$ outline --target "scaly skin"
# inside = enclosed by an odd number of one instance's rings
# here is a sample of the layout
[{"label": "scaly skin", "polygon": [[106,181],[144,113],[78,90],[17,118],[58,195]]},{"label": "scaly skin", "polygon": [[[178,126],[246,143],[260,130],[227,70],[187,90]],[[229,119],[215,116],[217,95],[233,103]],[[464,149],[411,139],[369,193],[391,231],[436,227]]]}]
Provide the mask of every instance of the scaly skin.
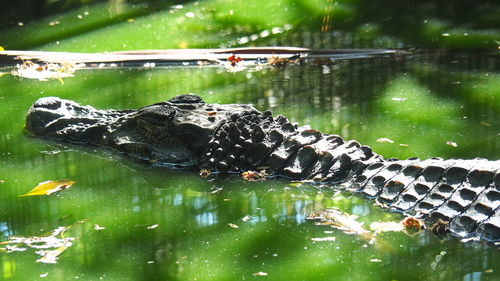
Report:
[{"label": "scaly skin", "polygon": [[345,141],[339,136],[321,133],[306,126],[299,127],[282,116],[273,117],[270,111],[262,113],[249,105],[234,105],[205,104],[198,96],[184,95],[136,110],[99,110],[70,101],[52,97],[39,99],[30,109],[26,121],[26,128],[33,135],[75,143],[109,147],[139,159],[158,165],[170,167],[191,167],[225,173],[264,169],[271,175],[296,180],[309,180],[317,182],[339,184],[349,191],[356,192],[373,199],[390,209],[424,218],[430,225],[440,219],[448,223],[452,234],[462,237],[477,237],[483,240],[495,242],[500,241],[500,161],[491,161],[478,158],[470,160],[433,158],[425,160],[411,158],[406,160],[386,159],[355,141]]}]

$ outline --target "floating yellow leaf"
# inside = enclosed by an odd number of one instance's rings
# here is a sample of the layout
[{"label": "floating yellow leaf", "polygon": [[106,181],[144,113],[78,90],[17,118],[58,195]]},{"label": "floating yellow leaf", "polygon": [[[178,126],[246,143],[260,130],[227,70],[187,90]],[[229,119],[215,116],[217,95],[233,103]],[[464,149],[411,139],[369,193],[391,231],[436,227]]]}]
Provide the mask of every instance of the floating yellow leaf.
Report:
[{"label": "floating yellow leaf", "polygon": [[0,51],[4,51],[4,49],[1,45],[0,47]]},{"label": "floating yellow leaf", "polygon": [[74,184],[75,182],[71,180],[59,180],[55,181],[47,181],[39,183],[36,187],[29,192],[25,194],[19,195],[19,197],[26,196],[48,195],[68,188]]}]

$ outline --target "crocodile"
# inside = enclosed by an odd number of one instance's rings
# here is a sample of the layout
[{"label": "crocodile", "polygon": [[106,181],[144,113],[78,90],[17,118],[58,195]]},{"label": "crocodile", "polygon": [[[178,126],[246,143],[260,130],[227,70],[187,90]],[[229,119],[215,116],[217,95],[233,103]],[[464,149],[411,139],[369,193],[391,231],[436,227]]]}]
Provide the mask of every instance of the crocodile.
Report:
[{"label": "crocodile", "polygon": [[338,135],[322,133],[307,126],[299,126],[281,115],[273,116],[271,111],[261,112],[251,105],[241,104],[207,104],[198,96],[189,94],[175,97],[167,101],[153,104],[136,110],[100,110],[71,101],[54,97],[44,97],[37,100],[30,108],[26,118],[26,129],[31,135],[61,141],[109,148],[156,166],[197,169],[222,174],[265,170],[271,176],[282,178],[315,182],[341,187],[346,190],[374,200],[384,207],[423,219],[429,225],[437,225],[436,229],[445,229],[454,236],[496,243],[500,242],[500,159],[496,161],[478,158],[468,160],[433,158],[421,160],[417,158],[402,159],[386,159],[354,140],[345,140]]}]

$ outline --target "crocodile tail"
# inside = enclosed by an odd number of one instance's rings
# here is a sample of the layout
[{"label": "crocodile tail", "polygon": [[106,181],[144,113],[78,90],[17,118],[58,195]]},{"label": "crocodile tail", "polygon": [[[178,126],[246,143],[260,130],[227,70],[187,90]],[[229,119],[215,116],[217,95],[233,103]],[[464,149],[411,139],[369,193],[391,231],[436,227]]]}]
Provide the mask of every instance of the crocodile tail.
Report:
[{"label": "crocodile tail", "polygon": [[491,161],[479,158],[470,160],[455,159],[447,160],[436,158],[421,160],[414,158],[405,160],[389,159],[385,161],[361,166],[345,185],[348,190],[359,193],[367,197],[372,198],[382,205],[388,208],[427,219],[427,223],[432,224],[436,223],[440,220],[448,223],[450,231],[455,235],[462,237],[474,237],[493,242],[500,241],[500,168],[500,161]]}]

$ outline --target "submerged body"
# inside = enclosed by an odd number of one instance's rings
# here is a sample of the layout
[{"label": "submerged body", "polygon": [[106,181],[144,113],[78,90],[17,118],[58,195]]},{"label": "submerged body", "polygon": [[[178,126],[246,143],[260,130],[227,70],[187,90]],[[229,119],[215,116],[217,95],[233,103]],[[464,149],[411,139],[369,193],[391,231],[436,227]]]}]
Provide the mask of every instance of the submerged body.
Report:
[{"label": "submerged body", "polygon": [[312,180],[317,182],[342,184],[349,191],[360,193],[381,203],[388,208],[425,218],[431,224],[441,220],[447,222],[452,233],[462,237],[477,237],[483,240],[500,242],[500,161],[491,161],[479,158],[470,160],[455,159],[445,160],[438,158],[423,160],[412,158],[406,160],[386,159],[355,141],[345,141],[337,135],[325,134],[305,126],[299,127],[282,116],[273,117],[270,111],[260,112],[250,105],[227,104],[229,105],[205,104],[199,96],[185,95],[136,110],[99,110],[70,101],[52,97],[38,99],[30,109],[26,121],[26,130],[37,136],[78,143],[112,148],[136,158],[167,167],[190,167],[225,173],[265,169],[269,174],[296,180]]}]

